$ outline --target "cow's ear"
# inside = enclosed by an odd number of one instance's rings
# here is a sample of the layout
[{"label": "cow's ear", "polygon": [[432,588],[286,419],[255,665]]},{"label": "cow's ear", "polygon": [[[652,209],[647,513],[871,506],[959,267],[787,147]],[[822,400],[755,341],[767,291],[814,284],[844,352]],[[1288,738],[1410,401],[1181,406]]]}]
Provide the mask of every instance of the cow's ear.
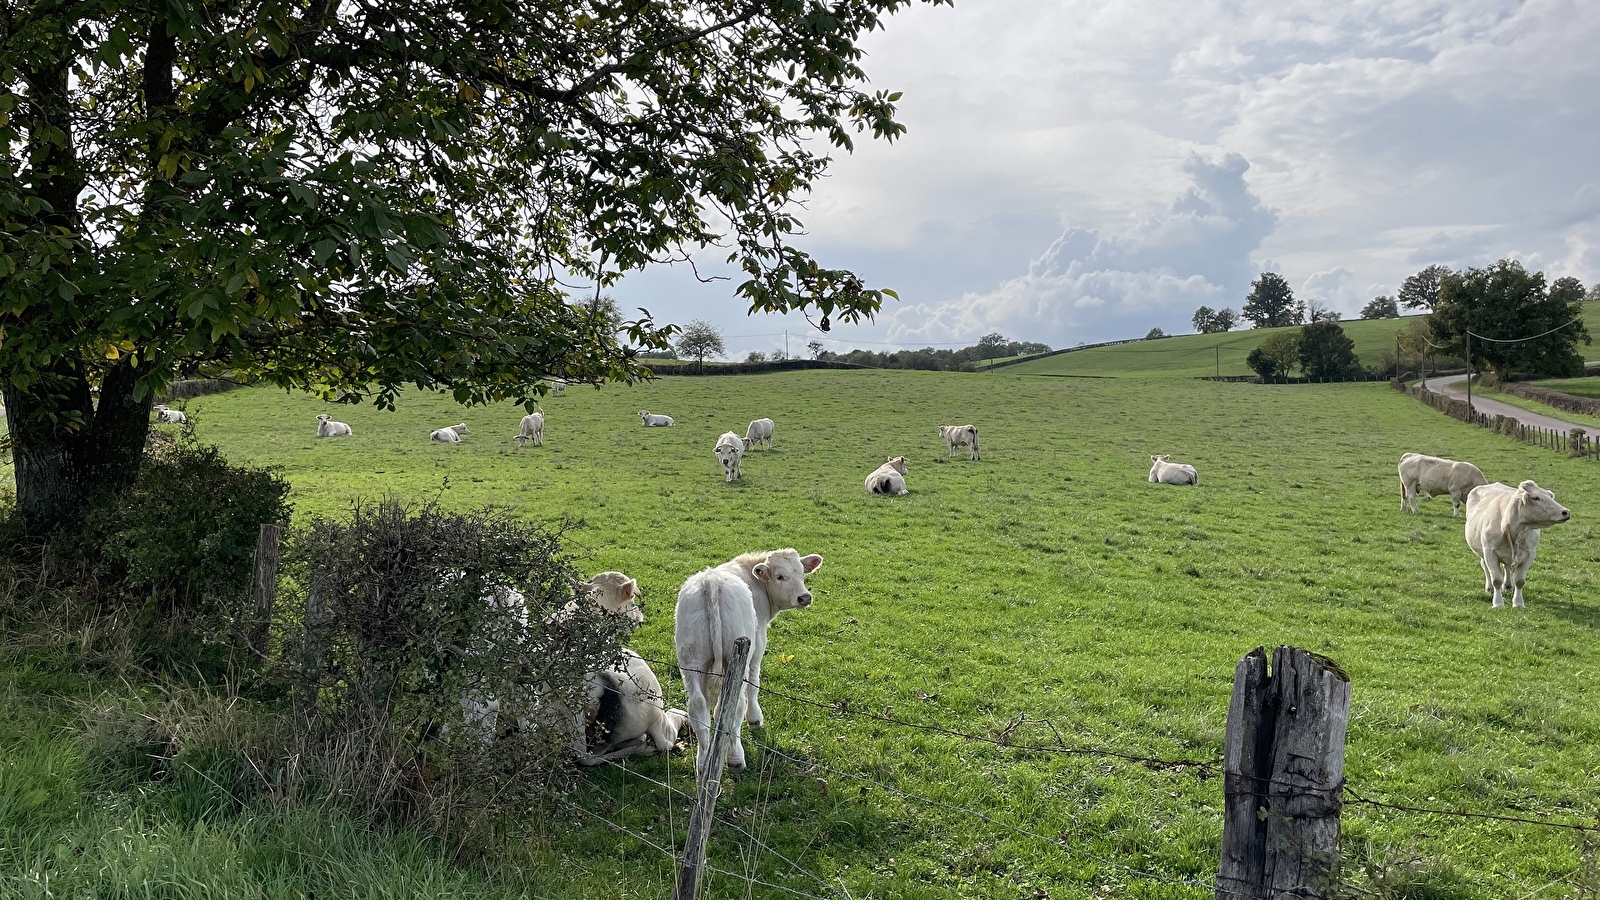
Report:
[{"label": "cow's ear", "polygon": [[1525,480],[1519,484],[1519,488],[1525,493],[1532,494],[1539,489],[1538,485],[1533,480]]},{"label": "cow's ear", "polygon": [[767,582],[770,576],[770,568],[767,563],[762,562],[755,565],[752,570],[753,575],[760,581]]},{"label": "cow's ear", "polygon": [[802,567],[805,574],[809,574],[817,570],[821,565],[823,561],[823,556],[816,554],[811,554],[801,558]]},{"label": "cow's ear", "polygon": [[636,579],[630,578],[627,582],[625,587],[628,594],[632,599],[638,599],[641,593],[638,587]]}]

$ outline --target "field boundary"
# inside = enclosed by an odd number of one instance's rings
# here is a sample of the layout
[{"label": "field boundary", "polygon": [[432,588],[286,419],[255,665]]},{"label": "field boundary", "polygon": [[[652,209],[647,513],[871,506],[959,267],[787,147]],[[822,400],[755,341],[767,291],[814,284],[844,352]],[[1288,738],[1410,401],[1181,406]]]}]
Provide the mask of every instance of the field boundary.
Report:
[{"label": "field boundary", "polygon": [[1390,383],[1392,387],[1453,418],[1520,441],[1576,457],[1588,458],[1600,462],[1600,434],[1591,436],[1586,429],[1575,427],[1564,433],[1559,431],[1525,423],[1512,415],[1490,415],[1478,412],[1465,401],[1429,390],[1422,382],[1410,386],[1398,379],[1391,379]]},{"label": "field boundary", "polygon": [[1521,382],[1503,382],[1492,388],[1498,391],[1542,404],[1567,412],[1595,416],[1600,416],[1600,400],[1570,394],[1554,389]]},{"label": "field boundary", "polygon": [[685,376],[689,377],[752,374],[819,369],[858,370],[877,370],[876,367],[830,360],[796,359],[751,363],[715,363],[702,367],[691,361],[680,361],[643,360],[643,364],[656,376]]},{"label": "field boundary", "polygon": [[[1089,344],[1084,344],[1068,348],[1064,348],[1043,353],[992,364],[984,368],[983,371],[992,371],[1026,362],[1030,362],[1060,355],[1067,353],[1113,346],[1144,341],[1146,338],[1133,338]],[[1115,377],[1113,376],[1087,376],[1091,377]]]}]

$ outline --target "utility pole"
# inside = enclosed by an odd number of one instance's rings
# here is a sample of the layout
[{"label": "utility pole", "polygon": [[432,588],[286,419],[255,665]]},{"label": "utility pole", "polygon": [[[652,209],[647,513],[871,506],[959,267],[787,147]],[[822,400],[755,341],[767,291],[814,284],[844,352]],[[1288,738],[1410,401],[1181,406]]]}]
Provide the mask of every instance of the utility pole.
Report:
[{"label": "utility pole", "polygon": [[785,342],[785,358],[787,359],[789,356],[789,334],[787,330],[784,332]]},{"label": "utility pole", "polygon": [[1469,421],[1475,412],[1473,408],[1472,399],[1472,377],[1473,369],[1472,362],[1471,345],[1472,333],[1468,329],[1466,333],[1467,377],[1467,401],[1469,408]]}]

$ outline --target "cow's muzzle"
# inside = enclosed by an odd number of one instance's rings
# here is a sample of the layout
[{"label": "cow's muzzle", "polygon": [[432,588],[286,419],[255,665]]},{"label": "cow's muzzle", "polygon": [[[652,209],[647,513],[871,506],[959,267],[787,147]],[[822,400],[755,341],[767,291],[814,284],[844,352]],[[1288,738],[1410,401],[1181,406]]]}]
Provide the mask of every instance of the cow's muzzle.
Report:
[{"label": "cow's muzzle", "polygon": [[813,601],[813,597],[809,592],[796,597],[796,607],[805,607],[810,605]]}]

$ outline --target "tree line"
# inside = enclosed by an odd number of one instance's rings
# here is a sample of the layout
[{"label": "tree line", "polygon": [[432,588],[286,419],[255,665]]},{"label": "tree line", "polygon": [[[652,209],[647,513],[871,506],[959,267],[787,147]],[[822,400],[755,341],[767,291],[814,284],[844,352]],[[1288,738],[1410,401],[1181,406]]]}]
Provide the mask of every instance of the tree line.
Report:
[{"label": "tree line", "polygon": [[[984,335],[973,345],[958,349],[936,349],[932,347],[891,351],[856,349],[843,352],[829,351],[821,340],[811,339],[805,346],[805,353],[811,359],[840,362],[879,368],[943,371],[972,371],[983,361],[1050,352],[1052,348],[1045,343],[1011,340],[997,332]],[[727,354],[726,340],[715,324],[702,320],[694,320],[687,324],[670,348],[640,354],[645,358],[668,359],[694,359],[702,367],[705,360],[723,357]],[[750,352],[743,361],[752,363],[783,360],[790,357],[780,350]]]}]

